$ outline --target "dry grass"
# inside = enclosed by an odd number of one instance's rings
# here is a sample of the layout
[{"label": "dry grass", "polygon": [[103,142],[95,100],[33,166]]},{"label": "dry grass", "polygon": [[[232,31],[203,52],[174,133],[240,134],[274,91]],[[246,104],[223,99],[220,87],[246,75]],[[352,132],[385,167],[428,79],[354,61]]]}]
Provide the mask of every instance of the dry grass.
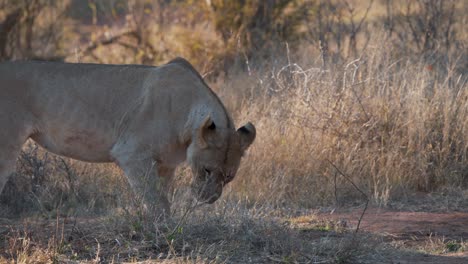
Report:
[{"label": "dry grass", "polygon": [[102,214],[119,207],[125,207],[131,200],[131,194],[127,191],[128,185],[120,169],[110,164],[91,164],[65,158],[46,152],[31,141],[26,144],[17,162],[17,174],[10,178],[0,198],[0,216],[18,216],[29,213],[40,214],[48,218],[54,218],[58,214],[66,215],[79,213],[86,214]]},{"label": "dry grass", "polygon": [[[61,218],[46,220],[39,218],[24,219],[19,223],[4,224],[9,230],[0,230],[4,238],[4,247],[0,252],[0,261],[12,261],[16,263],[82,262],[86,263],[105,262],[132,262],[145,260],[154,263],[291,263],[342,263],[355,262],[364,259],[381,259],[388,258],[391,252],[384,247],[378,238],[363,234],[355,235],[343,228],[336,230],[324,230],[321,224],[311,221],[303,222],[299,229],[297,220],[284,221],[290,217],[281,212],[258,206],[248,208],[241,204],[226,200],[212,208],[201,208],[191,213],[178,228],[150,221],[126,214],[118,214],[108,217],[90,219],[84,218]],[[177,214],[174,219],[179,220],[181,216]],[[282,217],[274,216],[282,213]],[[384,256],[378,256],[377,251]]]},{"label": "dry grass", "polygon": [[238,196],[279,204],[288,204],[304,207],[324,205],[360,197],[337,172],[331,163],[345,173],[377,203],[385,204],[396,197],[416,191],[433,191],[443,188],[466,186],[468,177],[468,92],[467,77],[454,59],[454,64],[429,65],[424,59],[392,58],[392,50],[383,40],[373,44],[361,58],[335,65],[332,69],[326,70],[307,64],[310,58],[305,54],[299,59],[277,64],[265,64],[250,76],[236,76],[220,92],[234,111],[237,120],[254,120],[258,131],[258,138],[243,165],[233,187]]}]

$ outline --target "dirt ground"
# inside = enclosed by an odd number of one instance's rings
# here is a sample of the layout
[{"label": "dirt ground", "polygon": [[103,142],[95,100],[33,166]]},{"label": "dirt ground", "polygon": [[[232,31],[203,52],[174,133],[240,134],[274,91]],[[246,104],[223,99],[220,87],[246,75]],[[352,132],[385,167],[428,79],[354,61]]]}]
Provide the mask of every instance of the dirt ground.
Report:
[{"label": "dirt ground", "polygon": [[[468,241],[468,213],[464,212],[442,212],[444,213],[400,211],[377,208],[368,208],[360,224],[359,232],[367,232],[376,235],[381,236],[384,242],[390,243],[399,249],[414,250],[425,254],[396,256],[390,263],[468,263],[468,252],[449,252],[452,251],[458,251],[460,245]],[[332,220],[337,222],[350,228],[356,228],[360,217],[362,213],[362,209],[347,210],[319,213],[318,218],[324,220]]]},{"label": "dirt ground", "polygon": [[[161,248],[149,243],[142,243],[145,239],[137,232],[125,225],[118,226],[104,218],[70,218],[60,217],[55,219],[34,218],[24,219],[0,219],[0,237],[5,238],[0,245],[0,262],[5,261],[13,263],[50,263],[51,259],[59,263],[102,263],[119,258],[116,263],[127,261],[132,263],[152,259],[151,263],[244,263],[245,259],[238,261],[234,259],[220,261],[210,257],[219,254],[215,252],[207,259],[201,255],[194,260],[189,257],[164,257],[162,261],[157,260],[161,255]],[[438,212],[420,212],[385,209],[372,207],[367,209],[361,222],[357,237],[366,242],[380,244],[374,248],[366,246],[361,249],[374,251],[370,255],[350,260],[324,257],[318,263],[440,263],[457,264],[468,263],[467,241],[468,237],[468,213],[456,211]],[[308,213],[285,221],[291,225],[284,225],[285,230],[290,227],[299,234],[293,239],[319,244],[326,238],[340,239],[353,234],[362,213],[362,208],[346,208],[337,210]],[[217,243],[213,237],[202,245],[212,246],[219,242],[227,247],[215,248],[221,252],[243,240],[234,241],[224,234],[229,233],[227,229],[223,231],[223,223],[214,223],[215,233],[209,233],[209,224],[205,224],[198,234],[192,234],[185,243],[197,240],[201,236],[209,237],[220,236]],[[316,263],[312,255],[321,253],[305,251],[310,256],[303,261],[290,261],[286,258],[264,255],[255,249],[253,257],[249,257],[251,263]],[[245,230],[255,232],[261,236],[267,236],[272,231],[269,227],[260,232],[254,221],[246,223],[249,227],[238,230],[233,238],[242,238]],[[265,242],[270,243],[281,239],[280,235],[267,240],[256,240],[251,243]],[[42,253],[36,254],[39,249]]]}]

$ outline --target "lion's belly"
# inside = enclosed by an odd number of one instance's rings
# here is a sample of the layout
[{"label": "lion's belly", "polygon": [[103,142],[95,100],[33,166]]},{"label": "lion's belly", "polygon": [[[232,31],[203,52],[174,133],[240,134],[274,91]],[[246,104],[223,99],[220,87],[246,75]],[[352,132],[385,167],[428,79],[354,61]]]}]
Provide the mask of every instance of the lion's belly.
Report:
[{"label": "lion's belly", "polygon": [[110,150],[113,144],[107,139],[99,135],[95,132],[87,130],[77,130],[72,132],[68,131],[57,131],[39,132],[31,136],[32,139],[47,150],[53,153],[79,160],[90,162],[111,162]]},{"label": "lion's belly", "polygon": [[[34,133],[31,138],[46,149],[54,153],[64,156],[84,161],[93,162],[108,162],[112,160],[110,156],[110,151],[115,141],[114,117],[105,111],[99,108],[99,102],[91,100],[91,96],[66,92],[57,89],[45,96],[36,97],[36,105],[37,111],[35,123],[36,128]],[[105,104],[104,100],[100,103]],[[100,98],[96,94],[95,97]]]}]

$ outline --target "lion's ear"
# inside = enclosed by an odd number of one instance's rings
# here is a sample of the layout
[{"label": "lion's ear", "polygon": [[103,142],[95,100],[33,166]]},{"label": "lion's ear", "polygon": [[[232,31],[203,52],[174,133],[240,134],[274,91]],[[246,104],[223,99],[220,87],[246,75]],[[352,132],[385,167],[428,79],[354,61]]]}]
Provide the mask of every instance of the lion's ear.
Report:
[{"label": "lion's ear", "polygon": [[253,124],[249,122],[247,124],[241,127],[237,130],[237,132],[240,138],[240,142],[242,151],[244,151],[252,144],[255,139],[256,135],[256,130]]},{"label": "lion's ear", "polygon": [[216,129],[216,125],[215,124],[211,118],[209,114],[201,123],[201,124],[198,130],[198,142],[200,145],[200,147],[205,148],[208,146],[207,141],[208,134]]}]

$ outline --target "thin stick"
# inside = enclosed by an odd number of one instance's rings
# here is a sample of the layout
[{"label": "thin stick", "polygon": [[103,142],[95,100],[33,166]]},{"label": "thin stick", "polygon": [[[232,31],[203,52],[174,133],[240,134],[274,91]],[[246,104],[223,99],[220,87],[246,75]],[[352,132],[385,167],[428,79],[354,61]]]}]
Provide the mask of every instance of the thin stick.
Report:
[{"label": "thin stick", "polygon": [[337,189],[337,176],[338,172],[336,171],[335,170],[334,179],[334,189],[335,201],[335,205],[338,206],[338,202]]},{"label": "thin stick", "polygon": [[345,174],[334,164],[329,160],[327,159],[328,162],[335,168],[337,172],[345,178],[348,182],[352,184],[354,188],[360,192],[362,194],[366,201],[365,206],[361,215],[358,220],[358,223],[354,233],[356,233],[359,231],[360,225],[367,209],[368,207],[369,199],[367,195],[358,187],[357,186],[349,177]]},{"label": "thin stick", "polygon": [[356,234],[359,230],[360,225],[366,211],[368,207],[369,199],[366,199],[365,207],[364,208],[359,219],[358,218],[358,222],[355,232]]}]

